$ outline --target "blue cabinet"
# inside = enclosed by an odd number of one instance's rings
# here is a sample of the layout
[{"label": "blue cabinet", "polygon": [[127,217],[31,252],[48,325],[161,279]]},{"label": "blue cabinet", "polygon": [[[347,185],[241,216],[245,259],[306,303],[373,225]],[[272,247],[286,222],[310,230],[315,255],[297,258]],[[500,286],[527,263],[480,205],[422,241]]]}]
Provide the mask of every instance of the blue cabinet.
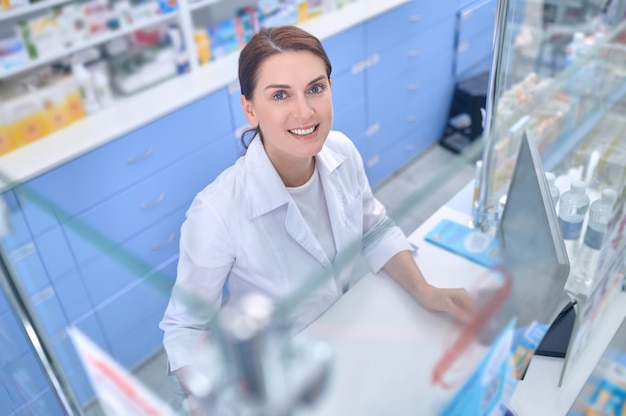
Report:
[{"label": "blue cabinet", "polygon": [[230,114],[228,93],[225,88],[25,183],[3,195],[14,230],[3,240],[11,263],[78,396],[83,403],[93,396],[91,389],[84,387],[85,375],[64,330],[69,325],[75,325],[126,367],[133,368],[161,348],[162,334],[158,326],[168,301],[176,270],[179,234],[188,206],[195,195],[237,158],[237,147],[232,135],[234,123]]},{"label": "blue cabinet", "polygon": [[23,328],[19,323],[14,311],[8,307],[8,303],[4,293],[0,290],[0,414],[4,415],[15,414],[56,415],[64,414],[62,407],[54,394],[34,351],[27,338]]},{"label": "blue cabinet", "polygon": [[[28,223],[35,234],[55,224],[55,217],[63,221],[76,215],[124,189],[153,175],[169,164],[224,136],[232,131],[232,123],[228,107],[226,90],[222,89],[208,97],[204,98],[99,148],[26,183],[16,188]],[[199,129],[198,120],[211,120]],[[45,208],[47,212],[41,213],[41,207]]]},{"label": "blue cabinet", "polygon": [[[426,117],[434,110],[448,114],[454,84],[453,61],[455,22],[454,10],[437,3],[417,0],[407,3],[366,23],[366,48],[367,54],[366,89],[367,112],[365,133],[358,146],[363,156],[370,183],[375,186],[436,140],[444,131],[445,119]],[[430,125],[429,131],[438,133],[425,135],[419,133],[424,125]],[[401,158],[391,157],[394,152],[403,154]]]},{"label": "blue cabinet", "polygon": [[457,31],[455,76],[459,79],[465,79],[470,78],[482,72],[489,71],[492,63],[493,51],[493,41],[497,4],[496,0],[480,0],[466,5],[459,10],[457,14]]}]

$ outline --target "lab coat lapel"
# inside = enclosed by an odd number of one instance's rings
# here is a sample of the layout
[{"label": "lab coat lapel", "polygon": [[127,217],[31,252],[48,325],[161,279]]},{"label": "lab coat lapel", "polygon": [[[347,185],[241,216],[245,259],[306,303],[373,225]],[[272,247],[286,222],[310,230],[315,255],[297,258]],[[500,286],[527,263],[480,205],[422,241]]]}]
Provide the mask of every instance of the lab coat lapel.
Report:
[{"label": "lab coat lapel", "polygon": [[325,146],[317,157],[318,168],[320,172],[320,177],[325,197],[338,258],[339,262],[349,262],[354,252],[358,252],[361,248],[352,246],[354,243],[351,238],[352,234],[343,229],[346,227],[345,221],[346,215],[345,210],[344,199],[346,190],[342,188],[345,184],[338,177],[337,169],[345,160],[346,156],[335,153]]},{"label": "lab coat lapel", "polygon": [[282,206],[286,205],[285,224],[285,231],[300,245],[326,268],[331,268],[330,261],[297,207],[265,152],[261,141],[257,137],[251,143],[246,154],[246,185],[248,197],[248,211],[250,219],[267,214]]},{"label": "lab coat lapel", "polygon": [[330,261],[309,226],[306,222],[293,200],[291,200],[287,206],[287,213],[285,219],[285,227],[288,233],[306,250],[313,256],[326,268],[331,267]]}]

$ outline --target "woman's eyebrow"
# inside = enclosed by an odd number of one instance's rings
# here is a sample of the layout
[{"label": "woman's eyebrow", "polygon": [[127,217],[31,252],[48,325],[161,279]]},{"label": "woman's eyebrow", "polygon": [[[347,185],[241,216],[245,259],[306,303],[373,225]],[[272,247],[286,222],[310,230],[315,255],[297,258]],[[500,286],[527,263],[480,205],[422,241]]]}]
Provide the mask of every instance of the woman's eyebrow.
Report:
[{"label": "woman's eyebrow", "polygon": [[[290,89],[291,87],[290,85],[284,84],[270,84],[264,88],[265,90],[270,89]],[[326,78],[326,76],[322,75],[309,82],[307,85],[309,86],[318,82]]]}]

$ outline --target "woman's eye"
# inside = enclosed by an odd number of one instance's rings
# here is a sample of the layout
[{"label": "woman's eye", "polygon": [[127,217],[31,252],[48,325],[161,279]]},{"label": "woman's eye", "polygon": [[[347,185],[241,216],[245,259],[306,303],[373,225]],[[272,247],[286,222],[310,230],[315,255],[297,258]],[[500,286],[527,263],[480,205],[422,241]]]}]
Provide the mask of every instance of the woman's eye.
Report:
[{"label": "woman's eye", "polygon": [[326,87],[320,84],[317,84],[311,87],[311,92],[315,94],[318,94],[324,91]]},{"label": "woman's eye", "polygon": [[273,99],[279,101],[277,100],[282,100],[286,98],[286,93],[283,91],[278,91],[280,92],[276,92],[273,96]]}]

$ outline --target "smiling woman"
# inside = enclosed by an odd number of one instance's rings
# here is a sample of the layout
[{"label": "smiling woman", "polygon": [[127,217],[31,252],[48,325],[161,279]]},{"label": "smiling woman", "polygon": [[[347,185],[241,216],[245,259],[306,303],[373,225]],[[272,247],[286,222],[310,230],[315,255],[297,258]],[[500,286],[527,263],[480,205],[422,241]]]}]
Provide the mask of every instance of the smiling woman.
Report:
[{"label": "smiling woman", "polygon": [[[239,58],[239,72],[242,108],[253,133],[245,154],[195,197],[181,230],[180,249],[177,278],[167,310],[161,324],[170,372],[175,373],[185,392],[188,375],[194,364],[194,352],[204,342],[213,312],[222,306],[224,289],[229,293],[229,302],[237,302],[252,292],[261,293],[277,303],[291,296],[313,279],[317,279],[305,298],[287,312],[289,323],[294,333],[300,331],[323,313],[348,289],[357,257],[352,254],[360,250],[373,272],[385,271],[429,310],[446,312],[459,319],[469,320],[474,312],[473,302],[463,289],[440,289],[428,284],[415,262],[407,238],[388,216],[384,207],[373,195],[358,150],[344,134],[332,130],[333,115],[329,59],[317,38],[296,27],[286,26],[260,30],[242,51]],[[202,305],[188,303],[189,293],[202,300]]]},{"label": "smiling woman", "polygon": [[263,142],[266,152],[272,163],[287,186],[301,186],[311,177],[314,166],[314,156],[318,154],[325,142],[332,125],[332,100],[330,82],[322,60],[309,51],[287,51],[267,58],[258,74],[258,82],[249,99],[242,94],[241,99],[243,111],[249,123],[256,128]]}]

